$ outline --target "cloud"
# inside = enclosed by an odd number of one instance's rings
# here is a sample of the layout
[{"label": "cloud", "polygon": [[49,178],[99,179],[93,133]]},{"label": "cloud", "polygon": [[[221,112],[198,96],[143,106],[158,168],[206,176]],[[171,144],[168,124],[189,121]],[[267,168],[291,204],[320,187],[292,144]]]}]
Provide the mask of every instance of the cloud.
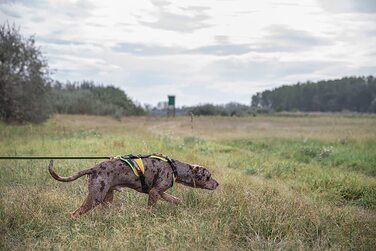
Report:
[{"label": "cloud", "polygon": [[140,43],[131,43],[123,42],[125,43],[120,43],[113,47],[113,50],[117,52],[121,52],[142,56],[156,56],[171,55],[180,53],[184,50],[182,48],[174,47],[167,47],[155,45],[148,45]]},{"label": "cloud", "polygon": [[316,36],[306,31],[294,29],[290,27],[282,25],[272,25],[265,29],[269,33],[261,41],[256,44],[253,44],[252,48],[254,51],[265,52],[278,52],[283,51],[287,52],[292,51],[306,50],[313,47],[334,44],[329,39],[322,37]]},{"label": "cloud", "polygon": [[85,0],[68,1],[62,0],[51,1],[45,0],[15,0],[14,3],[17,4],[22,5],[26,7],[32,8],[36,8],[40,10],[47,10],[51,12],[55,12],[55,11],[59,13],[67,16],[73,18],[81,17],[89,15],[91,11],[96,7],[92,2],[93,1]]},{"label": "cloud", "polygon": [[240,55],[248,53],[251,51],[250,46],[246,44],[219,44],[217,45],[211,45],[200,47],[186,51],[189,53],[205,54],[212,55],[223,55],[221,56],[230,55]]},{"label": "cloud", "polygon": [[233,100],[249,103],[251,95],[258,91],[283,84],[292,84],[298,81],[325,79],[359,74],[367,75],[375,72],[375,19],[373,2],[349,0],[338,1],[310,0],[305,1],[291,0],[276,1],[272,0],[253,2],[240,0],[224,1],[198,0],[153,0],[124,1],[108,0],[14,0],[0,6],[0,21],[14,22],[21,27],[21,33],[26,36],[35,34],[36,44],[40,47],[50,66],[57,71],[52,77],[58,80],[78,81],[88,79],[121,87],[136,100],[154,104],[165,99],[168,93],[176,94],[179,105],[191,105],[202,102],[226,103]]},{"label": "cloud", "polygon": [[66,45],[80,45],[84,44],[83,42],[71,40],[56,38],[55,38],[48,36],[37,36],[38,42],[44,42],[49,44]]},{"label": "cloud", "polygon": [[6,16],[10,17],[15,18],[17,19],[22,17],[21,15],[16,9],[12,8],[12,4],[0,3],[0,12],[1,12]]},{"label": "cloud", "polygon": [[270,57],[272,58],[256,59],[245,59],[240,60],[235,58],[223,60],[219,60],[209,65],[205,70],[210,72],[218,74],[218,79],[229,81],[280,81],[292,75],[307,75],[305,76],[313,75],[318,71],[333,64],[339,65],[343,65],[345,62],[335,61],[327,61],[309,60],[291,61],[293,60],[285,61]]},{"label": "cloud", "polygon": [[210,18],[205,12],[210,8],[202,6],[191,6],[184,8],[169,10],[170,3],[166,1],[157,0],[159,1],[152,1],[153,4],[158,10],[154,13],[155,21],[141,21],[139,23],[152,28],[185,33],[189,33],[199,29],[205,28],[210,26],[204,22]]},{"label": "cloud", "polygon": [[318,0],[319,3],[323,9],[330,12],[345,13],[355,12],[364,13],[375,13],[376,11],[376,1],[374,0],[329,0],[331,1],[325,0]]},{"label": "cloud", "polygon": [[191,49],[187,49],[180,47],[172,47],[153,45],[148,45],[140,43],[131,43],[123,42],[125,43],[120,43],[113,47],[113,50],[117,52],[122,52],[142,56],[168,56],[180,54],[184,54],[188,55],[193,54],[218,55],[218,56],[233,55],[241,55],[250,52],[249,45],[243,44],[217,44],[199,47]]},{"label": "cloud", "polygon": [[151,90],[156,88],[158,85],[157,89],[162,86],[168,85],[171,84],[171,78],[165,73],[144,69],[146,70],[135,71],[129,72],[129,73],[126,80],[128,86],[137,87],[141,81],[142,85],[141,89],[148,88],[152,88]]}]

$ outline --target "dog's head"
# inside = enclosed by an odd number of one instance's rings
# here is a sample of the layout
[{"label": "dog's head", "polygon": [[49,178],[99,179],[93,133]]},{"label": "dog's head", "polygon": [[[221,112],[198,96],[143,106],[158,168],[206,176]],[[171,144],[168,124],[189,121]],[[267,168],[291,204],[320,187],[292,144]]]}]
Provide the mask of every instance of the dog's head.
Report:
[{"label": "dog's head", "polygon": [[201,166],[197,165],[192,165],[192,182],[194,187],[205,189],[213,190],[217,188],[219,184],[216,180],[211,177],[211,173],[205,168]]}]

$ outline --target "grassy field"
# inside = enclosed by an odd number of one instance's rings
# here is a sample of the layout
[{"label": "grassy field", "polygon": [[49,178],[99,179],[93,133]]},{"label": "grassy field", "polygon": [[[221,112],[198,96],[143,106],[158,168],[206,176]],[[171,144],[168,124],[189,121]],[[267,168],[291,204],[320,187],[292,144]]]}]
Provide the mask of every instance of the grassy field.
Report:
[{"label": "grassy field", "polygon": [[[191,125],[189,117],[180,117],[175,119],[157,118],[125,118],[121,122],[105,117],[57,115],[42,125],[10,125],[0,124],[0,155],[117,155],[159,152],[187,162],[200,164],[209,168],[221,185],[216,191],[199,190],[177,185],[173,194],[183,199],[183,205],[176,206],[160,201],[151,212],[146,209],[147,197],[130,189],[115,194],[114,205],[108,209],[98,207],[75,221],[69,218],[69,213],[80,205],[87,191],[85,177],[70,183],[60,183],[51,178],[47,170],[48,161],[14,160],[0,160],[0,250],[48,249],[78,249],[153,250],[287,250],[376,250],[376,117],[368,115],[336,115],[312,114],[305,116],[286,116],[261,116],[245,118],[199,117]],[[60,160],[55,162],[57,171],[64,176],[91,166],[99,161],[77,160],[70,161]]]}]

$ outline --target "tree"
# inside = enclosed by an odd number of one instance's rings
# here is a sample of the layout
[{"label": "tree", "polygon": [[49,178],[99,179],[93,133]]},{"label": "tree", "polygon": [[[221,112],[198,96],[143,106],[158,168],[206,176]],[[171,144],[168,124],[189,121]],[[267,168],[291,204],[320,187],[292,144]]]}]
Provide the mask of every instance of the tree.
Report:
[{"label": "tree", "polygon": [[48,65],[41,52],[35,45],[35,41],[33,37],[26,38],[21,35],[19,29],[13,24],[5,23],[0,26],[0,120],[8,121],[31,122],[41,122],[47,119],[52,111],[49,100],[50,81]]}]

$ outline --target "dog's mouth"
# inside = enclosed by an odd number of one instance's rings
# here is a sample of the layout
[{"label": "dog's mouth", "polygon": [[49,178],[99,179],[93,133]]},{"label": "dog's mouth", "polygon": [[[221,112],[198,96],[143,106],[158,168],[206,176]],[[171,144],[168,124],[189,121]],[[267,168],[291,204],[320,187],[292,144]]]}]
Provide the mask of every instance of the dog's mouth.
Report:
[{"label": "dog's mouth", "polygon": [[196,188],[211,190],[215,190],[219,185],[220,184],[216,181],[214,179],[207,183],[203,184],[192,179],[193,180],[188,181],[184,180],[178,180],[178,182],[191,187]]},{"label": "dog's mouth", "polygon": [[210,190],[214,190],[219,186],[217,185],[213,186],[206,187],[206,189]]},{"label": "dog's mouth", "polygon": [[214,180],[209,184],[205,185],[204,188],[210,190],[215,190],[219,185],[220,184],[216,181]]}]

